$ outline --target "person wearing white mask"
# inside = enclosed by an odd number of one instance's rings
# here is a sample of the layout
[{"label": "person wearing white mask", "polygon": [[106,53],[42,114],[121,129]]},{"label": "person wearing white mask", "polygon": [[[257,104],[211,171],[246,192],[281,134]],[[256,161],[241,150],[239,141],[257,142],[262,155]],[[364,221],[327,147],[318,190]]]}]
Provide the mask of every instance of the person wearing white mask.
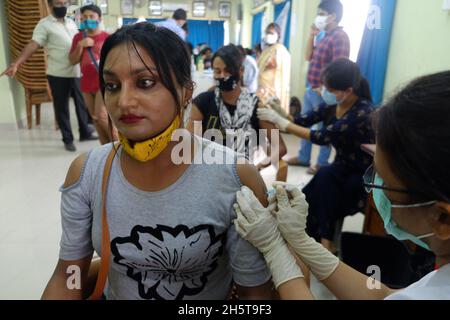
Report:
[{"label": "person wearing white mask", "polygon": [[281,107],[289,114],[290,88],[291,64],[291,57],[289,52],[285,46],[279,42],[281,33],[281,29],[279,25],[275,23],[271,23],[266,29],[266,33],[264,39],[265,47],[258,61],[259,74],[258,81],[258,95],[263,102],[267,101],[268,99],[276,97],[281,101]]},{"label": "person wearing white mask", "polygon": [[[320,76],[327,65],[340,58],[349,58],[350,52],[350,41],[347,34],[339,24],[343,16],[343,7],[339,0],[322,0],[318,8],[317,16],[311,30],[310,36],[307,45],[305,59],[309,62],[309,66],[307,78],[307,86],[304,98],[302,113],[304,116],[325,102],[321,96],[320,89],[322,85]],[[300,145],[300,150],[297,156],[288,160],[288,164],[294,166],[310,167],[307,172],[314,175],[321,166],[327,166],[331,152],[330,146],[325,145],[321,147],[316,166],[312,166],[311,159],[312,144],[307,140],[301,140]]]},{"label": "person wearing white mask", "polygon": [[[448,167],[450,156],[448,145],[450,138],[450,114],[448,110],[450,106],[450,72],[446,71],[414,80],[377,112],[374,120],[377,142],[374,164],[364,175],[366,191],[372,193],[374,202],[384,223],[386,231],[399,240],[409,240],[434,254],[438,268],[406,288],[399,290],[394,290],[346,265],[305,232],[309,207],[301,190],[282,184],[275,183],[276,195],[269,198],[269,207],[265,209],[247,187],[237,193],[236,211],[238,218],[235,222],[237,231],[263,253],[278,284],[277,288],[282,299],[311,299],[311,294],[304,281],[296,266],[292,263],[293,255],[300,257],[313,273],[339,300],[450,300],[450,179]],[[295,254],[290,255],[286,247],[288,243]],[[377,290],[370,289],[368,283],[376,284]],[[284,259],[285,264],[279,263],[278,259]]]}]

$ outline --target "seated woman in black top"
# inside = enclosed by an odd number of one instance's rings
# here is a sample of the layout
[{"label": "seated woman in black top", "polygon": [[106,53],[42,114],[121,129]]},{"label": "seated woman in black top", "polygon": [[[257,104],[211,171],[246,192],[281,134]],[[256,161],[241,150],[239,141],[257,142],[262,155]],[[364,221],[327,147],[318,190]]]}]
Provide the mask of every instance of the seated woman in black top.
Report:
[{"label": "seated woman in black top", "polygon": [[[373,105],[368,82],[360,73],[359,66],[347,59],[340,59],[327,66],[322,75],[322,96],[326,104],[318,107],[308,114],[294,118],[293,123],[269,109],[259,109],[258,114],[259,118],[274,123],[282,130],[319,145],[326,145],[331,144],[336,150],[336,158],[332,164],[321,168],[316,175],[303,191],[309,204],[308,231],[315,237],[321,240],[322,244],[332,252],[336,250],[333,244],[335,225],[338,220],[348,215],[352,215],[363,210],[367,197],[363,185],[363,175],[372,162],[372,158],[361,149],[361,145],[375,142],[370,117],[373,111]],[[322,130],[311,130],[306,128],[320,122],[325,123]]]},{"label": "seated woman in black top", "polygon": [[[250,131],[254,130],[255,136],[259,138],[259,129],[266,129],[266,137],[269,143],[278,144],[278,155],[273,155],[272,162],[278,162],[277,180],[286,181],[287,177],[287,165],[281,158],[286,154],[287,150],[281,135],[278,141],[271,141],[271,130],[277,130],[273,124],[259,120],[257,116],[257,110],[260,104],[258,97],[241,86],[241,79],[244,71],[242,64],[243,58],[238,48],[233,45],[228,45],[219,49],[215,54],[212,59],[216,87],[210,91],[202,93],[194,99],[188,129],[195,134],[194,122],[202,122],[202,134],[209,130],[220,130],[221,142],[215,134],[214,141],[228,146],[240,153],[245,153],[246,157],[251,159],[257,145],[267,141],[258,141],[261,139],[249,139]],[[230,135],[236,136],[238,142],[232,147],[226,142],[232,140]],[[204,138],[210,138],[206,134]],[[263,164],[257,167],[263,168]]]}]

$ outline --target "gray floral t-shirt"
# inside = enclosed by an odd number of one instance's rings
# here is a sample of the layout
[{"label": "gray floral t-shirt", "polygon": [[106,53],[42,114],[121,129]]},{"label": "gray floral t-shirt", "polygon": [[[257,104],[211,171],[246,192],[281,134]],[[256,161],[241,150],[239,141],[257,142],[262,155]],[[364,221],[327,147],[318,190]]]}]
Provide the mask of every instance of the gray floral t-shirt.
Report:
[{"label": "gray floral t-shirt", "polygon": [[[261,254],[245,240],[239,237],[232,222],[236,217],[233,207],[236,193],[242,185],[236,171],[236,164],[225,165],[192,164],[175,184],[158,192],[144,192],[131,185],[124,176],[119,163],[119,156],[115,156],[108,186],[107,210],[111,244],[111,261],[107,288],[105,293],[108,299],[154,299],[158,300],[187,299],[206,299],[219,300],[226,299],[233,281],[241,286],[254,287],[266,283],[270,278],[270,273]],[[60,259],[70,261],[83,258],[96,251],[101,257],[101,184],[104,164],[112,145],[105,145],[90,152],[84,166],[80,180],[74,185],[62,191],[61,211],[63,232],[60,245]],[[198,139],[203,146],[203,154],[207,153],[222,156],[231,164],[236,157],[232,151],[212,142]],[[198,152],[195,157],[201,157],[202,153]]]}]

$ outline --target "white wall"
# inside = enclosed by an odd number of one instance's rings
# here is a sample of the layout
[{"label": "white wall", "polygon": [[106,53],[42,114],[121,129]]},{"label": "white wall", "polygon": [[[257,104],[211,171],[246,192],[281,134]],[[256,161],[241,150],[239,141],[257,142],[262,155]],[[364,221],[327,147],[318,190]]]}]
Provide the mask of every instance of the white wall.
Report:
[{"label": "white wall", "polygon": [[450,70],[450,12],[446,12],[442,10],[442,0],[398,0],[393,28],[384,95],[387,98],[403,85],[416,77],[427,74],[446,70]]}]

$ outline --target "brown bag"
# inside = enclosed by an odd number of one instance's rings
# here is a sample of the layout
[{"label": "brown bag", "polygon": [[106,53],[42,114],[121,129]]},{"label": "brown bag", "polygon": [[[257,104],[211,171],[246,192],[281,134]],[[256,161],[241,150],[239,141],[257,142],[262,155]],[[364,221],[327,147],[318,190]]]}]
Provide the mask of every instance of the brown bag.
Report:
[{"label": "brown bag", "polygon": [[107,158],[104,169],[102,183],[102,230],[101,253],[101,259],[93,259],[88,278],[92,280],[88,282],[94,283],[93,282],[96,277],[95,287],[91,295],[89,296],[88,300],[98,300],[102,299],[105,286],[108,275],[111,251],[110,248],[110,239],[106,208],[107,194],[107,188],[112,165],[115,156],[117,152],[116,150],[116,146],[114,146]]}]

